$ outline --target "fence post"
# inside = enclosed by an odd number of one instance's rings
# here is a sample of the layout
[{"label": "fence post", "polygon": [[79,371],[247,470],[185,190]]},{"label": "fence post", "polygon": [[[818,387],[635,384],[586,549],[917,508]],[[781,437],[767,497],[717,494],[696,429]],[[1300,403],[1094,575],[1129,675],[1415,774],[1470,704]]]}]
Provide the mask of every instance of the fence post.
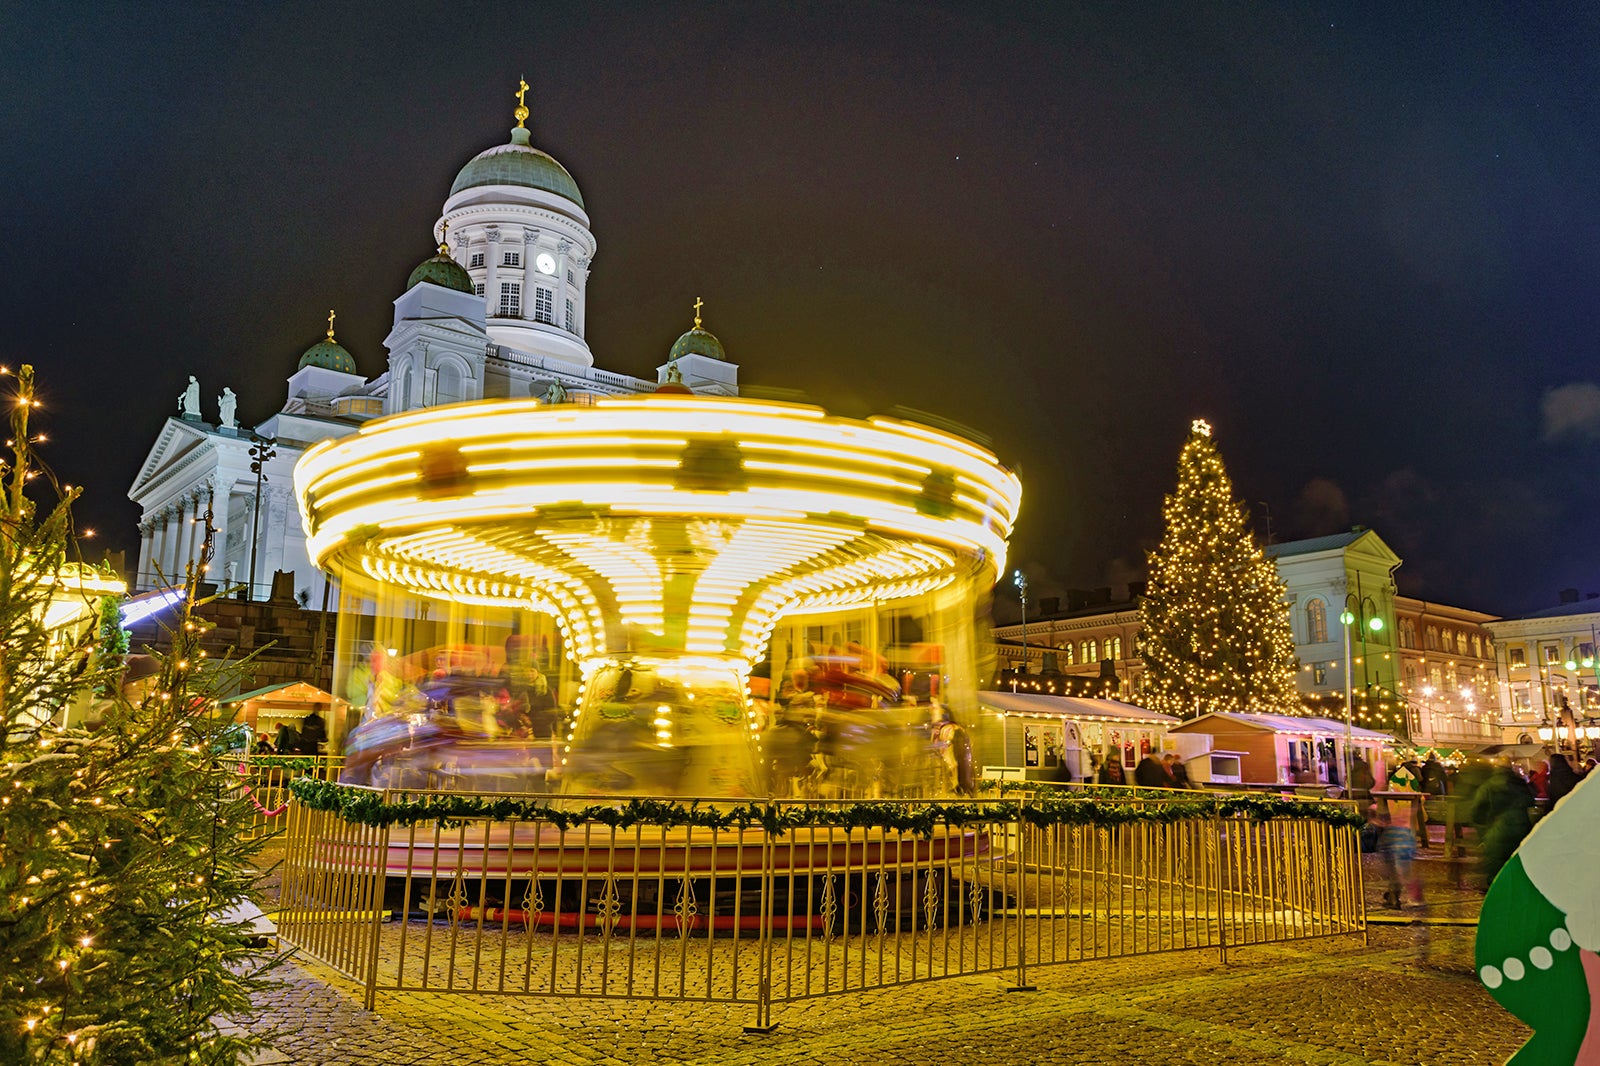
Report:
[{"label": "fence post", "polygon": [[1212,832],[1216,857],[1214,875],[1217,895],[1218,941],[1221,965],[1227,965],[1227,936],[1229,925],[1229,915],[1226,903],[1227,899],[1223,878],[1225,867],[1223,856],[1224,846],[1220,808],[1220,799],[1213,798]]},{"label": "fence post", "polygon": [[[382,909],[386,886],[389,825],[383,825],[377,829],[370,854],[372,866],[367,897],[369,914],[368,935],[369,939],[364,978],[364,1008],[370,1011],[374,1009],[383,913]],[[386,805],[390,799],[389,790],[384,790],[383,800]]]},{"label": "fence post", "polygon": [[1025,992],[1036,991],[1036,986],[1027,983],[1027,952],[1026,948],[1027,912],[1025,901],[1028,850],[1027,823],[1021,814],[1028,800],[1025,792],[1018,803],[1015,821],[1017,833],[1017,861],[1016,912],[1018,923],[1017,950],[1017,964],[1015,982],[1007,991],[1012,992]]},{"label": "fence post", "polygon": [[[763,829],[761,885],[760,894],[761,907],[758,931],[758,980],[755,1024],[743,1026],[745,1033],[770,1034],[776,1027],[771,1020],[771,990],[773,945],[772,940],[774,893],[773,888],[774,844],[772,831]],[[769,797],[768,810],[773,810],[773,804]]]}]

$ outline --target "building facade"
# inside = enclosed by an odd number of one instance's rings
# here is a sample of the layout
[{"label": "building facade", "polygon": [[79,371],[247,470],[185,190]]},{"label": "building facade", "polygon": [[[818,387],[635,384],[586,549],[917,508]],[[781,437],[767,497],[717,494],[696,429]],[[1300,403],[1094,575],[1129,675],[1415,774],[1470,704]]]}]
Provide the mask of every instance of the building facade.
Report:
[{"label": "building facade", "polygon": [[1519,618],[1494,621],[1489,627],[1495,638],[1497,677],[1507,741],[1512,742],[1544,742],[1592,755],[1600,741],[1600,659],[1595,652],[1600,640],[1600,597],[1580,598],[1576,590],[1565,590],[1558,605]]},{"label": "building facade", "polygon": [[[1499,739],[1499,694],[1494,683],[1495,644],[1487,625],[1495,616],[1398,595],[1393,577],[1403,560],[1373,530],[1357,527],[1345,533],[1271,545],[1265,549],[1283,579],[1299,665],[1298,684],[1309,712],[1342,718],[1348,696],[1355,724],[1410,737],[1418,745],[1454,747],[1489,744]],[[1023,630],[1021,623],[995,627],[1000,663],[1012,670],[1001,680],[1032,692],[1070,686],[1077,692],[1097,685],[1106,694],[1138,702],[1144,670],[1138,651],[1140,582],[1132,584],[1126,599],[1113,600],[1109,589],[1071,591],[1064,611],[1060,600],[1044,599],[1039,616],[1027,623],[1027,672],[1021,675]]]},{"label": "building facade", "polygon": [[[326,337],[301,355],[279,411],[253,427],[240,426],[235,413],[237,397],[226,387],[216,399],[214,420],[202,407],[200,383],[192,376],[178,397],[178,413],[165,421],[128,495],[141,507],[139,556],[131,582],[136,591],[179,584],[201,548],[207,512],[217,532],[209,580],[263,599],[276,571],[291,572],[298,600],[317,607],[325,597],[324,577],[309,561],[293,495],[293,467],[308,447],[353,432],[373,417],[440,405],[498,397],[536,397],[552,403],[587,403],[598,397],[651,392],[667,382],[709,395],[738,395],[737,368],[702,322],[697,299],[693,326],[676,341],[653,381],[599,369],[585,340],[588,278],[597,247],[582,194],[568,170],[532,143],[520,102],[510,140],[479,153],[459,170],[432,229],[438,252],[414,269],[395,307],[383,372],[369,379],[336,337],[331,311]],[[269,440],[273,454],[262,462],[252,447]]]}]

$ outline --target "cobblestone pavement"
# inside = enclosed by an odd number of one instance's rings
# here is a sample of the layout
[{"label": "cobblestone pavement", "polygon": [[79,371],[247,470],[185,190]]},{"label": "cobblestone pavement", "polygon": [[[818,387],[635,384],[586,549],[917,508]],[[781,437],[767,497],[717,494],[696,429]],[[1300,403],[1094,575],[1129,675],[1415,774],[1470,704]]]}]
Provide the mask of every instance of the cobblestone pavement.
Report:
[{"label": "cobblestone pavement", "polygon": [[1366,946],[1359,937],[1233,950],[1225,966],[1214,950],[1072,965],[1030,973],[1039,990],[1011,993],[1002,978],[964,978],[774,1008],[775,1031],[763,1036],[741,1032],[754,1016],[749,1007],[380,993],[375,1012],[363,1011],[356,987],[320,968],[289,966],[284,986],[264,999],[261,1023],[281,1029],[274,1046],[292,1062],[408,1065],[548,1062],[569,1064],[704,1063],[949,1064],[1045,1063],[1186,1064],[1463,1064],[1504,1062],[1528,1032],[1493,1003],[1471,976],[1471,929],[1415,927],[1374,929]]},{"label": "cobblestone pavement", "polygon": [[1215,949],[1072,964],[1029,971],[1037,992],[1009,992],[1004,977],[966,977],[773,1007],[773,1033],[743,1033],[755,1017],[751,1007],[381,992],[374,1012],[363,1011],[358,987],[316,964],[289,964],[281,988],[263,997],[258,1024],[276,1031],[273,1045],[288,1063],[414,1066],[547,1062],[564,1064],[743,1063],[983,1066],[1012,1063],[1211,1064],[1496,1064],[1504,1062],[1529,1032],[1491,1000],[1472,975],[1472,921],[1482,897],[1469,861],[1447,862],[1436,854],[1416,863],[1418,891],[1398,910],[1381,905],[1386,883],[1375,858],[1366,857],[1365,894],[1374,925],[1368,935],[1230,950],[1226,966]]}]

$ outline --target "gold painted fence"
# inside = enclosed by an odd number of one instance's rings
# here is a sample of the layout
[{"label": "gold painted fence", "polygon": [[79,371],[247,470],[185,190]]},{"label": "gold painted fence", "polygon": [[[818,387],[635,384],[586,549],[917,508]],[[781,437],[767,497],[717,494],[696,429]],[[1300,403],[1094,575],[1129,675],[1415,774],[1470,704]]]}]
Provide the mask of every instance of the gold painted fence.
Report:
[{"label": "gold painted fence", "polygon": [[[804,825],[782,831],[636,824],[623,828],[592,821],[563,828],[548,819],[468,817],[441,824],[369,826],[291,800],[278,922],[283,940],[362,984],[369,1009],[379,991],[407,991],[690,1001],[749,1005],[757,1028],[770,1026],[773,1006],[949,977],[995,973],[1023,988],[1036,967],[1149,953],[1240,946],[1365,931],[1357,831],[1311,815],[1260,819],[1222,814],[1225,798],[1185,794],[1193,816],[1165,820],[1138,810],[1157,801],[1117,798],[1113,824],[1052,824],[1027,795],[995,803],[995,817],[953,824],[936,821],[928,832]],[[425,800],[442,794],[367,790],[374,801]],[[902,801],[907,809],[941,808],[943,801]],[[827,803],[774,803],[780,813]],[[551,799],[496,795],[484,801]]]}]

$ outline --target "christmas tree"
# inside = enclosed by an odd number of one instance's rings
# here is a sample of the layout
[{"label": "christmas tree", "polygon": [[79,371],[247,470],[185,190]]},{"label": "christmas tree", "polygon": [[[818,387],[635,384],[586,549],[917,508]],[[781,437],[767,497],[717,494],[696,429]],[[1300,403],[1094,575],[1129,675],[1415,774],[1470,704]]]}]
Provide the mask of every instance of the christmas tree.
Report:
[{"label": "christmas tree", "polygon": [[[29,415],[35,406],[31,367],[22,367],[11,403],[12,456],[0,505],[0,1062],[98,1064],[232,1063],[261,1039],[229,1024],[247,1019],[269,961],[251,947],[249,926],[223,915],[252,894],[254,844],[238,832],[250,823],[235,764],[219,756],[228,727],[214,715],[216,686],[230,683],[229,671],[200,670],[199,623],[187,611],[205,564],[191,567],[170,657],[145,660],[155,671],[128,685],[120,633],[90,622],[68,629],[51,620],[51,607],[77,598],[90,619],[105,606],[85,589],[87,569],[76,561],[70,507],[75,491],[59,489],[43,519],[34,501],[53,481],[33,460]],[[68,725],[68,710],[93,698],[92,729]]]},{"label": "christmas tree", "polygon": [[1217,711],[1284,713],[1304,713],[1295,682],[1296,660],[1283,580],[1256,542],[1206,423],[1196,420],[1179,456],[1177,488],[1163,502],[1165,533],[1159,547],[1148,555],[1149,581],[1141,607],[1141,650],[1145,668],[1144,702],[1150,709],[1186,718]]}]

